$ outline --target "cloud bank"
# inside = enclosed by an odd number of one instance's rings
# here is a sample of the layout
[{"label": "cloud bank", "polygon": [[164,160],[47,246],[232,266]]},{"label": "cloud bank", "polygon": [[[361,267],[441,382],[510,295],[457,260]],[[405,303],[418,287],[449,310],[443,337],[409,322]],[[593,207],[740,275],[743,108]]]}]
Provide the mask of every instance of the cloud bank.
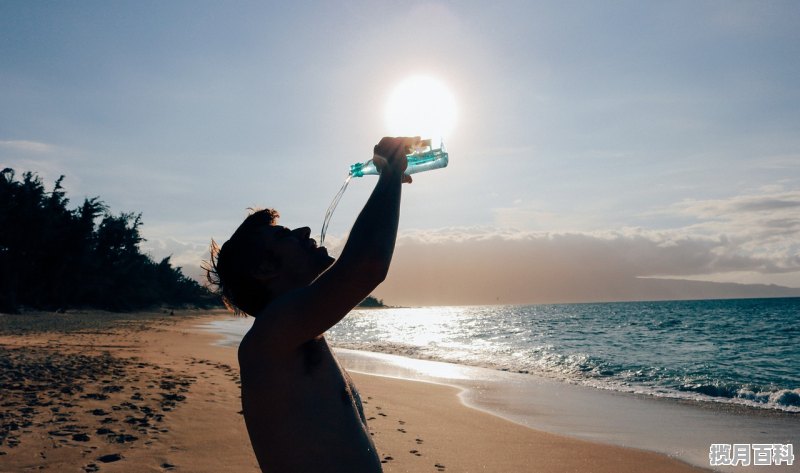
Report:
[{"label": "cloud bank", "polygon": [[[740,282],[770,282],[775,280],[796,288],[800,285],[800,192],[778,190],[720,200],[684,201],[657,212],[661,214],[681,217],[690,223],[678,228],[660,229],[624,228],[612,231],[539,232],[490,227],[454,227],[431,230],[407,230],[400,233],[389,277],[374,294],[395,305],[511,304],[717,297],[737,297],[766,295],[800,295],[800,290],[792,292],[766,286],[718,285],[674,281],[674,279]],[[155,256],[173,255],[172,261],[183,268],[187,275],[200,278],[199,262],[207,257],[207,242],[156,238],[146,244]],[[331,235],[326,242],[333,255],[338,254],[345,239]]]},{"label": "cloud bank", "polygon": [[681,298],[681,294],[663,294],[652,287],[655,283],[642,278],[663,277],[686,277],[732,272],[800,272],[800,262],[797,257],[776,259],[741,254],[732,239],[721,237],[714,239],[644,232],[607,234],[569,233],[560,234],[514,233],[495,233],[488,231],[450,232],[417,232],[400,237],[389,277],[377,294],[394,304],[460,304],[581,302],[656,298],[660,297]]},{"label": "cloud bank", "polygon": [[53,145],[41,142],[26,140],[0,140],[0,148],[9,149],[7,150],[29,153],[48,153],[58,149]]},{"label": "cloud bank", "polygon": [[390,275],[376,293],[394,304],[469,304],[575,302],[659,298],[751,296],[755,294],[786,295],[768,288],[753,292],[753,288],[658,282],[648,278],[736,280],[736,274],[760,275],[764,281],[778,274],[793,287],[800,287],[800,190],[740,196],[725,200],[684,201],[660,212],[696,220],[684,227],[662,230],[627,228],[616,231],[547,233],[481,228],[407,232],[400,236]]}]

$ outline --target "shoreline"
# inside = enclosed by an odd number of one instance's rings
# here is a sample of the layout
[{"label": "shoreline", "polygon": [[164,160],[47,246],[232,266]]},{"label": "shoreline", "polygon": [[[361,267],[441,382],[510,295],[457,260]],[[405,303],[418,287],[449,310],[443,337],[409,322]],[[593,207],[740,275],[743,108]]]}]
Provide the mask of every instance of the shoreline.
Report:
[{"label": "shoreline", "polygon": [[[349,340],[347,330],[354,330],[354,325],[344,320],[346,328],[340,331],[340,324],[331,329],[326,337],[331,346],[338,348],[400,356],[409,358],[485,368],[502,372],[523,374],[578,386],[585,386],[600,390],[630,394],[651,399],[663,399],[699,405],[709,405],[717,409],[747,413],[751,410],[765,416],[800,415],[800,408],[795,401],[800,389],[791,389],[796,385],[767,387],[764,391],[742,385],[740,391],[714,395],[706,393],[699,389],[684,389],[674,384],[683,382],[672,378],[669,383],[662,384],[655,380],[631,381],[608,374],[581,376],[569,371],[538,369],[535,365],[522,368],[506,352],[498,358],[482,356],[488,354],[463,352],[459,356],[457,348],[454,354],[446,349],[434,349],[414,343],[404,344],[395,338],[390,341],[357,341]],[[226,343],[236,345],[249,327],[247,319],[231,320],[214,324],[214,330],[226,335]],[[357,309],[355,315],[356,319],[372,312],[381,312]],[[375,324],[374,319],[367,324]],[[428,343],[435,347],[437,343]]]},{"label": "shoreline", "polygon": [[[732,411],[724,409],[725,405],[686,401],[598,389],[588,386],[574,385],[546,378],[537,378],[529,374],[509,373],[485,368],[409,358],[393,355],[342,349],[334,349],[347,370],[397,379],[426,382],[459,389],[458,397],[465,406],[503,419],[533,430],[591,442],[658,453],[704,469],[708,468],[708,448],[713,443],[797,443],[798,418],[793,414],[778,412],[766,415],[759,409],[739,407]],[[769,471],[767,467],[718,467],[717,471],[732,472]]]},{"label": "shoreline", "polygon": [[488,363],[478,364],[463,363],[433,356],[416,356],[409,354],[402,350],[385,350],[380,347],[376,350],[371,350],[367,347],[354,346],[354,344],[330,342],[332,347],[341,350],[380,355],[396,356],[409,359],[456,365],[489,370],[494,372],[505,373],[513,376],[520,375],[536,380],[546,380],[573,386],[632,396],[643,399],[650,399],[694,406],[715,410],[721,410],[738,413],[745,415],[756,415],[768,417],[779,417],[800,419],[800,411],[793,407],[788,409],[745,399],[716,396],[700,395],[696,393],[686,394],[674,391],[660,391],[639,386],[632,386],[625,388],[615,385],[610,385],[597,382],[590,382],[554,376],[549,373],[523,370],[515,371]]},{"label": "shoreline", "polygon": [[[373,368],[364,370],[364,365],[353,368],[353,354],[369,357],[378,354],[333,348],[339,361],[353,378],[364,402],[365,414],[386,471],[431,471],[422,462],[434,440],[449,445],[444,450],[436,448],[438,471],[479,471],[518,472],[529,471],[530,464],[537,463],[539,471],[554,471],[636,472],[641,471],[690,472],[710,471],[662,453],[562,435],[534,428],[468,402],[464,394],[469,390],[458,384],[421,377],[387,375]],[[218,332],[206,322],[197,328],[218,335],[217,344],[235,348],[236,334]],[[540,456],[542,448],[549,453],[546,457]],[[460,369],[472,368],[453,365]],[[426,361],[407,359],[414,362]]]},{"label": "shoreline", "polygon": [[[702,472],[711,470],[696,467],[659,453],[581,440],[532,429],[484,411],[470,407],[459,401],[459,388],[430,382],[405,380],[355,372],[350,373],[366,401],[365,410],[380,457],[388,461],[384,466],[384,472],[409,472],[440,471],[471,472],[482,471],[502,473],[537,471],[554,473],[581,471],[604,473],[663,472]],[[432,457],[436,462],[426,461],[426,457]]]},{"label": "shoreline", "polygon": [[[341,350],[371,354],[393,356],[407,359],[489,370],[493,372],[506,373],[513,376],[520,375],[536,380],[542,379],[573,386],[578,386],[602,391],[634,396],[643,399],[649,399],[741,414],[783,418],[800,420],[800,410],[790,410],[772,405],[734,398],[706,396],[699,396],[695,393],[682,396],[677,392],[650,390],[635,386],[623,389],[616,385],[607,385],[568,379],[534,371],[516,371],[490,364],[466,363],[426,355],[417,356],[404,350],[384,349],[387,345],[381,346],[376,350],[369,346],[362,347],[357,344],[346,343],[338,343],[329,339],[329,344],[337,350]],[[245,325],[251,324],[246,317],[232,317],[226,320],[208,322],[208,329],[221,335],[224,339],[217,343],[222,345],[237,346],[246,329]]]},{"label": "shoreline", "polygon": [[[2,371],[4,377],[15,371],[34,381],[40,368],[52,379],[37,388],[36,400],[24,393],[31,383],[18,385],[19,391],[5,390],[3,414],[18,416],[20,424],[11,430],[4,419],[5,444],[0,445],[0,461],[8,471],[26,471],[34,467],[44,471],[74,470],[112,472],[165,471],[258,471],[240,412],[236,349],[217,345],[222,336],[201,326],[209,321],[232,319],[224,312],[198,312],[182,315],[157,317],[140,323],[66,333],[41,333],[0,335],[1,359],[14,368]],[[466,405],[458,388],[423,382],[394,379],[354,372],[354,378],[364,400],[370,428],[387,472],[470,471],[525,472],[533,468],[544,472],[581,471],[616,472],[650,471],[677,472],[706,471],[662,454],[567,437],[528,427]],[[16,446],[9,446],[10,435],[15,437]]]},{"label": "shoreline", "polygon": [[[588,442],[606,447],[646,452],[688,465],[685,460],[665,452],[658,452],[653,449],[644,449],[621,445],[606,438],[594,438],[560,432],[545,425],[533,425],[504,414],[502,409],[471,399],[469,392],[485,390],[486,386],[477,386],[463,381],[477,381],[484,378],[499,380],[512,374],[490,369],[435,361],[416,359],[387,354],[344,349],[332,346],[343,367],[350,373],[364,379],[382,378],[383,382],[393,382],[397,381],[428,384],[429,389],[443,388],[455,391],[451,394],[457,403],[472,412],[488,415],[501,421],[538,434],[562,436],[576,442]],[[199,328],[218,334],[220,338],[216,343],[235,348],[241,336],[237,330],[223,324],[206,323]],[[244,324],[248,323],[247,319],[239,319],[231,317],[227,320]],[[520,379],[527,381],[534,378],[519,374]],[[701,465],[702,470],[707,471],[707,466]]]},{"label": "shoreline", "polygon": [[[712,443],[797,443],[796,431],[800,425],[800,417],[793,413],[738,404],[654,396],[649,394],[617,391],[567,382],[530,373],[516,373],[489,368],[407,357],[399,355],[341,348],[333,345],[337,356],[348,371],[399,379],[428,382],[458,388],[460,401],[466,406],[532,429],[584,440],[660,453],[703,468],[708,468],[708,451]],[[234,326],[211,324],[205,328],[221,333],[221,344],[236,345],[239,336]],[[743,472],[766,471],[762,468],[740,467],[718,467],[719,471]]]}]

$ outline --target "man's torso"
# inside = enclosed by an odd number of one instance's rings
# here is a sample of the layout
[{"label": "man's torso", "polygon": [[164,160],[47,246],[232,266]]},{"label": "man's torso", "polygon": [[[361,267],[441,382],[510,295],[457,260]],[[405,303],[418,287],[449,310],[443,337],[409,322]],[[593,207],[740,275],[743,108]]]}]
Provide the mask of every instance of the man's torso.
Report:
[{"label": "man's torso", "polygon": [[367,429],[359,396],[346,373],[341,369],[323,337],[310,341],[298,348],[295,352],[277,355],[255,348],[255,343],[246,336],[239,349],[242,383],[242,402],[245,419],[254,450],[264,471],[324,472],[381,472],[380,461]]}]

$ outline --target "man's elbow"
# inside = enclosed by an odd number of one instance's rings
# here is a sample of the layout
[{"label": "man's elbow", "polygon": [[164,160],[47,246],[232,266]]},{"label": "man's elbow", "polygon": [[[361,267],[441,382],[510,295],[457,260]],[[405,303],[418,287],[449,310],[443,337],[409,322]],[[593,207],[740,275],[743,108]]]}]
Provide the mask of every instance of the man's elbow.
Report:
[{"label": "man's elbow", "polygon": [[370,290],[382,283],[388,275],[389,265],[387,264],[382,264],[378,262],[370,262],[372,263],[365,264],[359,274],[359,280],[366,286],[371,286],[369,290]]},{"label": "man's elbow", "polygon": [[383,282],[387,277],[389,269],[390,260],[386,260],[381,258],[365,258],[363,254],[354,259],[351,255],[344,255],[336,262],[335,266],[337,273],[343,276],[351,286],[363,288],[369,292]]}]

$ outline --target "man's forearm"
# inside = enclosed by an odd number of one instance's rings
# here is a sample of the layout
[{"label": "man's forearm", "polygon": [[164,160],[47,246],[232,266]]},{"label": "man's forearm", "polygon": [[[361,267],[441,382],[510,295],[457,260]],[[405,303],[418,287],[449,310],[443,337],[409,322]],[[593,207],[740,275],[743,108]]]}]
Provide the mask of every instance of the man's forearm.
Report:
[{"label": "man's forearm", "polygon": [[388,270],[394,250],[398,226],[401,196],[402,173],[394,169],[388,168],[383,171],[370,197],[355,222],[339,260],[340,264],[351,264],[357,267],[361,267],[370,274],[377,273],[382,279]]}]

